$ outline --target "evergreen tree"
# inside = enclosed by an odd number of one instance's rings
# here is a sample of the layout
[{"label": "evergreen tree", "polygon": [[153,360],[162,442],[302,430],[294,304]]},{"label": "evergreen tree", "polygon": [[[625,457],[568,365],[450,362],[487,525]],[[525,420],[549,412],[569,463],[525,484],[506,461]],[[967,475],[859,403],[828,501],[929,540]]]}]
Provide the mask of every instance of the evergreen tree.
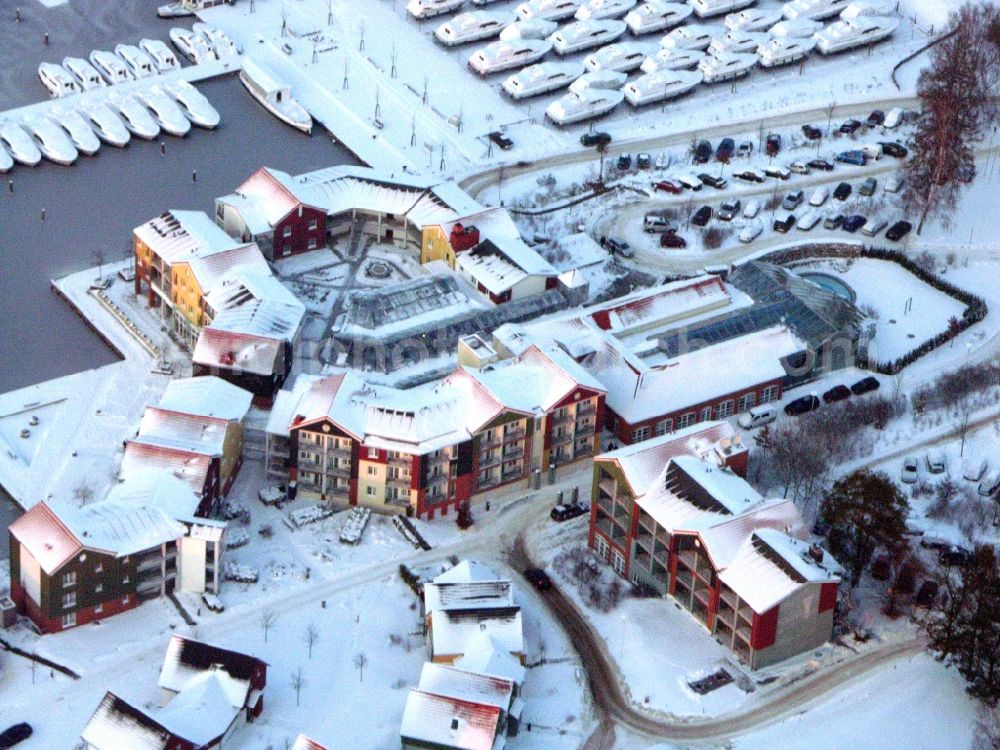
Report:
[{"label": "evergreen tree", "polygon": [[468,501],[464,501],[459,505],[456,521],[457,526],[461,529],[464,530],[472,526],[473,522],[470,505]]},{"label": "evergreen tree", "polygon": [[836,482],[823,498],[820,515],[829,526],[828,541],[830,550],[849,572],[852,587],[856,587],[863,571],[879,548],[884,548],[895,554],[906,549],[905,532],[909,505],[894,483],[883,472],[858,471]]}]

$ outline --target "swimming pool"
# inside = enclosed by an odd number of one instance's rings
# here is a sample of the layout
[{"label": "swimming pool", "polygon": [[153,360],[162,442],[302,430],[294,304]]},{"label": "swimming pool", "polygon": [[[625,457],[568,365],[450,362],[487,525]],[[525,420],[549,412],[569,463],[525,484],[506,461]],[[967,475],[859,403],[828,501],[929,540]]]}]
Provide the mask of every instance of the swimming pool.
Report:
[{"label": "swimming pool", "polygon": [[853,303],[856,299],[856,294],[853,289],[841,280],[829,274],[817,272],[811,272],[807,273],[800,273],[800,277],[836,294],[846,300]]}]

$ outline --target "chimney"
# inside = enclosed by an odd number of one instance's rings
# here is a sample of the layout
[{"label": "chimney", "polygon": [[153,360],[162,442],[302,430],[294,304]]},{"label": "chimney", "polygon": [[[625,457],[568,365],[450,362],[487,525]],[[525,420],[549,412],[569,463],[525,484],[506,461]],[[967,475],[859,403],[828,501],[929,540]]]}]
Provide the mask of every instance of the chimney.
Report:
[{"label": "chimney", "polygon": [[451,723],[451,730],[453,731],[457,731],[459,727],[459,719],[457,718],[452,718]]},{"label": "chimney", "polygon": [[458,253],[472,248],[479,244],[480,238],[479,230],[474,226],[467,227],[460,223],[456,223],[452,228],[449,240],[451,246],[454,252]]},{"label": "chimney", "polygon": [[808,552],[810,558],[817,563],[822,563],[824,556],[824,552],[821,546],[816,543],[811,543]]}]

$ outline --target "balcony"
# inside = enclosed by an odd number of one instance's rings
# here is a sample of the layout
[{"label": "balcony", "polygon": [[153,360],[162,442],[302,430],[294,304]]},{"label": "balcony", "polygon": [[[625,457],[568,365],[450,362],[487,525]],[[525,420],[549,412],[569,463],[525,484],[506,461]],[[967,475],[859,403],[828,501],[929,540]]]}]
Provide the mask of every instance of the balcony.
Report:
[{"label": "balcony", "polygon": [[573,454],[573,461],[580,458],[592,456],[594,453],[593,446],[589,444],[585,447],[581,446],[576,449]]},{"label": "balcony", "polygon": [[402,466],[409,467],[412,462],[410,456],[399,456],[393,457],[388,459],[388,465],[393,466]]},{"label": "balcony", "polygon": [[610,497],[614,497],[614,481],[609,477],[605,477],[600,478],[599,484],[599,488]]},{"label": "balcony", "polygon": [[567,423],[575,419],[575,417],[572,413],[567,412],[560,414],[552,414],[549,419],[551,425],[556,426]]},{"label": "balcony", "polygon": [[300,470],[315,472],[320,472],[323,470],[323,466],[321,462],[313,459],[305,459],[300,456],[297,462],[297,465]]},{"label": "balcony", "polygon": [[326,468],[325,473],[330,476],[345,478],[350,478],[351,472],[350,466],[345,466],[341,465],[337,466],[333,465],[328,465]]},{"label": "balcony", "polygon": [[505,431],[503,438],[503,442],[510,442],[523,439],[526,433],[525,429],[522,426]]},{"label": "balcony", "polygon": [[388,486],[399,489],[410,490],[412,482],[409,476],[404,477],[400,476],[398,477],[390,477],[387,482]]},{"label": "balcony", "polygon": [[449,463],[451,459],[450,455],[444,454],[438,455],[433,455],[429,457],[428,462],[428,466],[436,466]]},{"label": "balcony", "polygon": [[575,436],[577,439],[593,435],[595,430],[593,423],[588,423],[582,425],[578,424],[576,429]]},{"label": "balcony", "polygon": [[502,444],[502,440],[498,436],[489,437],[485,434],[481,434],[480,447],[481,450],[498,447]]},{"label": "balcony", "polygon": [[504,460],[515,460],[521,457],[524,452],[523,448],[519,446],[513,447],[508,446],[503,450],[502,454]]},{"label": "balcony", "polygon": [[501,476],[503,482],[512,481],[521,477],[524,475],[523,467],[519,466],[515,468],[504,470]]},{"label": "balcony", "polygon": [[572,432],[567,432],[560,435],[553,435],[551,438],[551,445],[556,446],[564,444],[569,442],[574,439]]},{"label": "balcony", "polygon": [[427,480],[429,486],[434,486],[442,483],[446,483],[449,479],[449,473],[443,472],[441,473],[431,474]]},{"label": "balcony", "polygon": [[607,538],[611,539],[613,535],[612,530],[613,525],[609,517],[599,517],[595,525],[596,529]]},{"label": "balcony", "polygon": [[730,588],[723,586],[720,592],[720,601],[726,604],[731,609],[735,610],[738,606],[738,598],[735,593]]},{"label": "balcony", "polygon": [[609,516],[613,514],[614,504],[613,500],[610,497],[603,493],[599,492],[597,502],[599,508],[606,512]]},{"label": "balcony", "polygon": [[481,453],[479,463],[480,468],[488,468],[497,465],[502,461],[502,457],[499,451],[491,453]]},{"label": "balcony", "polygon": [[596,413],[596,407],[593,402],[581,402],[577,404],[576,413],[577,418],[592,415]]},{"label": "balcony", "polygon": [[634,555],[632,561],[634,565],[638,565],[644,570],[650,570],[651,558],[648,553],[641,551],[637,551]]},{"label": "balcony", "polygon": [[345,458],[350,459],[352,456],[352,450],[349,448],[330,447],[325,450],[327,458]]},{"label": "balcony", "polygon": [[327,487],[326,493],[328,496],[336,498],[348,498],[350,493],[349,487],[344,485],[338,485],[340,486]]}]

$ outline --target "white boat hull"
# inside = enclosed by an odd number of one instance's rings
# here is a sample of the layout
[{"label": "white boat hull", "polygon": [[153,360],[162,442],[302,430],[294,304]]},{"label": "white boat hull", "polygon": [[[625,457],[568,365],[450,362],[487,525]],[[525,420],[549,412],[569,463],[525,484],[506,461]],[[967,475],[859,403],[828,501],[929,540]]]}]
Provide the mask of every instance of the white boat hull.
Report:
[{"label": "white boat hull", "polygon": [[154,89],[146,91],[136,91],[133,96],[151,112],[157,123],[164,132],[177,137],[183,137],[190,131],[191,123],[177,104],[163,92]]},{"label": "white boat hull", "polygon": [[107,104],[96,102],[81,108],[81,113],[91,125],[99,139],[109,145],[121,148],[125,147],[131,140],[131,135],[120,117]]},{"label": "white boat hull", "polygon": [[611,96],[601,97],[582,106],[577,106],[577,100],[581,94],[572,93],[551,104],[546,110],[545,115],[549,120],[560,127],[601,117],[611,112],[623,101],[625,95],[621,92],[608,92]]},{"label": "white boat hull", "polygon": [[111,101],[112,105],[116,108],[126,128],[135,136],[148,140],[154,140],[160,133],[160,127],[142,104],[128,96],[125,96]]},{"label": "white boat hull", "polygon": [[109,83],[114,84],[125,82],[135,78],[125,63],[121,59],[109,52],[97,50],[91,53],[90,60],[93,65]]},{"label": "white boat hull", "polygon": [[177,18],[193,16],[194,13],[185,9],[180,2],[176,2],[159,6],[157,10],[157,15],[161,18]]},{"label": "white boat hull", "polygon": [[0,124],[0,142],[10,155],[17,163],[27,166],[35,166],[42,160],[42,154],[38,147],[25,130],[18,125],[13,123]]},{"label": "white boat hull", "polygon": [[67,133],[76,149],[80,152],[89,156],[96,154],[100,147],[100,140],[81,115],[74,110],[52,112],[49,116],[52,122],[63,129]]},{"label": "white boat hull", "polygon": [[46,120],[36,122],[26,123],[26,127],[35,140],[44,158],[54,163],[67,166],[73,164],[79,156],[79,153],[63,130],[54,124]]},{"label": "white boat hull", "polygon": [[166,84],[164,88],[170,96],[174,98],[183,113],[194,125],[206,129],[213,129],[218,126],[220,119],[219,113],[199,91],[191,84],[179,81],[172,84]]},{"label": "white boat hull", "polygon": [[650,81],[656,74],[643,76],[626,86],[624,90],[626,101],[635,108],[650,104],[657,103],[677,98],[694,90],[702,82],[702,75],[698,72],[688,72],[675,80],[665,83],[661,86]]},{"label": "white boat hull", "polygon": [[246,78],[246,70],[240,72],[239,78],[247,90],[256,100],[276,117],[290,126],[307,134],[311,134],[313,124],[311,118],[306,121],[301,119],[290,117],[288,113],[275,106],[265,98],[258,95],[253,86],[249,84]]},{"label": "white boat hull", "polygon": [[5,173],[14,167],[14,161],[4,146],[0,143],[0,173]]}]

